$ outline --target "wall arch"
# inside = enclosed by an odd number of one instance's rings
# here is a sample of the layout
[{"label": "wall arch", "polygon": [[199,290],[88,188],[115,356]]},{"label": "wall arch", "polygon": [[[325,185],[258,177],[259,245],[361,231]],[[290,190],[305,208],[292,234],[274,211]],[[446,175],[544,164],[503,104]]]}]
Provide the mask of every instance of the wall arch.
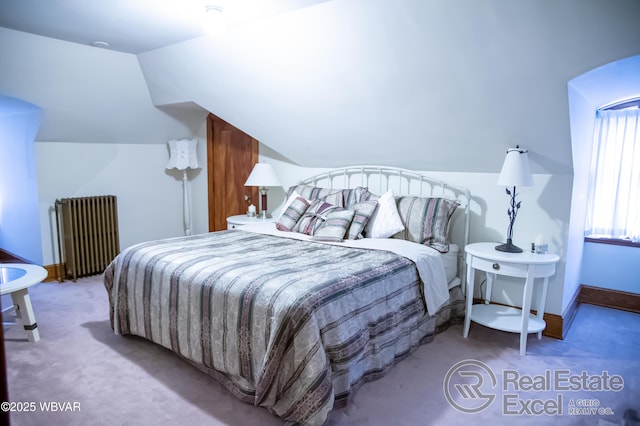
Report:
[{"label": "wall arch", "polygon": [[39,204],[34,152],[34,140],[40,125],[42,114],[41,108],[28,102],[12,97],[0,95],[0,247],[37,264],[42,264],[42,243],[40,228]]},{"label": "wall arch", "polygon": [[568,86],[568,93],[573,167],[574,173],[569,230],[569,239],[567,245],[567,265],[564,284],[563,312],[571,301],[581,283],[581,268],[584,246],[584,224],[586,212],[586,198],[591,157],[591,150],[596,109],[621,100],[640,96],[640,56],[633,56],[607,64],[585,73],[569,81]]}]

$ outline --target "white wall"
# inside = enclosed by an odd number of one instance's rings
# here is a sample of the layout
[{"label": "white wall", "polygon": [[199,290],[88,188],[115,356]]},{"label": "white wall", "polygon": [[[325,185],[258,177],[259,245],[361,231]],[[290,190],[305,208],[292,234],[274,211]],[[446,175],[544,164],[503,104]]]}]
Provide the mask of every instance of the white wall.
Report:
[{"label": "white wall", "polygon": [[34,150],[34,139],[41,120],[42,110],[32,104],[10,97],[0,96],[0,247],[12,253],[36,263],[42,263],[40,231],[37,202],[38,192],[35,169]]},{"label": "white wall", "polygon": [[581,270],[581,284],[591,286],[640,294],[640,249],[637,247],[623,246],[617,246],[608,244],[594,243],[587,242],[584,246],[582,267]]},{"label": "white wall", "polygon": [[[100,195],[117,195],[121,248],[144,241],[174,236],[183,235],[182,186],[182,175],[174,170],[167,171],[165,167],[169,158],[166,144],[144,144],[37,142],[36,147],[36,161],[44,261],[46,265],[59,262],[56,234],[54,204],[56,199],[70,197]],[[192,200],[193,234],[207,232],[208,228],[206,188],[206,169],[197,171],[190,171]],[[199,159],[206,161],[205,145],[199,143]]]}]

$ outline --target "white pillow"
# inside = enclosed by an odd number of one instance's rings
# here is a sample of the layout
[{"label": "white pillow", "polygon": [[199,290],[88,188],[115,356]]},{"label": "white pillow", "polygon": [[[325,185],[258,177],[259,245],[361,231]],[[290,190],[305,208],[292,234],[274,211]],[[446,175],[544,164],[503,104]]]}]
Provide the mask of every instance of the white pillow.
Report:
[{"label": "white pillow", "polygon": [[390,189],[378,198],[378,205],[366,226],[366,238],[388,238],[403,230],[404,226],[398,212],[393,192]]}]

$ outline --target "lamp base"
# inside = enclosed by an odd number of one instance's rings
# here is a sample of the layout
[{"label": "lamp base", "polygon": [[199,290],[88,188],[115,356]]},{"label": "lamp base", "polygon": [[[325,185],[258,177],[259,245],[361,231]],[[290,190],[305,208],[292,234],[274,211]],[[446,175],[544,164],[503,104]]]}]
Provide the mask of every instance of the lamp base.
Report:
[{"label": "lamp base", "polygon": [[495,249],[499,251],[513,253],[520,253],[524,251],[520,248],[512,244],[512,240],[511,239],[507,239],[507,243],[496,246]]}]

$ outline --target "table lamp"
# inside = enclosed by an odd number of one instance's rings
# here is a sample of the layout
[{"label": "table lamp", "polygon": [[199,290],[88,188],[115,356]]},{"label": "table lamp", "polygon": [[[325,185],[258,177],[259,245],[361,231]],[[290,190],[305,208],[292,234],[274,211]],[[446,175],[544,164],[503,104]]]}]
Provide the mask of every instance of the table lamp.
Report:
[{"label": "table lamp", "polygon": [[527,153],[527,149],[521,149],[518,145],[514,148],[509,148],[498,180],[497,184],[506,187],[506,192],[510,197],[510,205],[507,213],[509,218],[509,222],[507,234],[507,242],[495,247],[496,250],[505,252],[518,253],[524,251],[519,247],[515,246],[512,241],[513,235],[513,227],[516,217],[518,211],[521,206],[521,201],[516,202],[516,186],[529,186],[533,185],[533,181],[529,165]]},{"label": "table lamp", "polygon": [[267,163],[256,163],[245,184],[245,186],[258,186],[261,193],[261,214],[263,219],[269,217],[267,207],[267,195],[268,187],[281,186],[280,182],[272,166]]}]

